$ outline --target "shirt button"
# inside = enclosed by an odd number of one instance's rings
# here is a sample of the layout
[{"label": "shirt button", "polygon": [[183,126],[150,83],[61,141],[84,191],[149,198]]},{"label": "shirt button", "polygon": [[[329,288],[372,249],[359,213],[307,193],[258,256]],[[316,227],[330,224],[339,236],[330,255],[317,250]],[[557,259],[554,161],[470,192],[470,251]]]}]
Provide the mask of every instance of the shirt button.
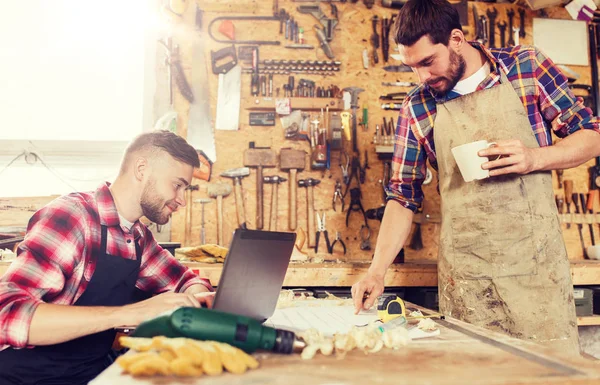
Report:
[{"label": "shirt button", "polygon": [[127,239],[127,243],[131,243],[131,239]]}]

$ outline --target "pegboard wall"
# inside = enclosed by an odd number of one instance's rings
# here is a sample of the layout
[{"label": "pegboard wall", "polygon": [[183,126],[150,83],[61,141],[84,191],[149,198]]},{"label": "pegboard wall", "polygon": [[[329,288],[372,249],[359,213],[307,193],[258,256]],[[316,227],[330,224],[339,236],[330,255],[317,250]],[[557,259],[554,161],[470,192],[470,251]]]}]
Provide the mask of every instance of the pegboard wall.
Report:
[{"label": "pegboard wall", "polygon": [[[381,7],[379,0],[370,10],[361,2],[334,3],[338,9],[338,22],[331,45],[336,60],[341,63],[339,71],[330,76],[295,74],[296,83],[301,79],[313,80],[317,86],[359,87],[365,90],[359,95],[360,121],[363,107],[368,108],[368,125],[356,128],[361,164],[367,154],[369,167],[366,171],[365,182],[361,185],[363,209],[376,209],[384,204],[381,182],[384,170],[383,163],[378,160],[373,142],[376,125],[383,123],[383,118],[397,120],[397,111],[382,111],[380,95],[396,92],[408,92],[411,88],[383,86],[383,82],[418,82],[416,76],[409,72],[386,72],[382,67],[400,63],[391,58],[385,64],[379,49],[379,64],[374,64],[371,55],[372,18],[377,15],[380,21],[385,18],[389,19],[398,11]],[[347,261],[371,261],[377,238],[380,222],[369,219],[371,250],[361,250],[360,230],[364,222],[360,212],[352,212],[346,227],[346,219],[351,193],[345,197],[345,211],[341,212],[341,203],[337,202],[337,211],[333,211],[332,202],[336,180],[342,180],[342,171],[339,165],[340,153],[333,153],[329,171],[310,171],[309,161],[311,149],[308,142],[285,140],[283,127],[279,120],[271,127],[249,126],[249,109],[254,102],[250,89],[251,74],[243,73],[241,91],[242,98],[239,131],[215,131],[217,159],[213,166],[213,177],[209,183],[224,183],[232,185],[232,179],[220,177],[222,171],[243,166],[244,153],[251,141],[262,147],[269,147],[278,153],[282,147],[305,150],[308,155],[304,171],[298,173],[298,179],[314,178],[321,181],[314,189],[314,209],[326,215],[326,226],[331,241],[339,231],[347,247],[347,254],[342,254],[339,248],[331,255],[325,252],[325,242],[321,240],[318,256],[305,243],[302,250],[311,258]],[[270,21],[234,22],[236,39],[280,40],[281,46],[264,45],[259,47],[260,60],[328,60],[320,46],[312,26],[319,23],[313,16],[297,12],[296,7],[306,3],[287,0],[279,0],[278,9],[285,9],[304,30],[305,43],[317,47],[309,50],[287,49],[283,46],[290,43],[279,31],[279,23]],[[207,27],[215,17],[234,15],[273,15],[273,2],[236,0],[227,2],[209,1],[197,2],[203,11],[201,33],[204,38],[206,60],[210,59],[210,52],[228,46],[214,41],[208,36]],[[196,10],[194,4],[190,2],[181,18],[176,16],[170,18],[173,39],[180,47],[183,68],[188,78],[194,69],[190,67],[190,42],[187,34],[193,24]],[[191,221],[188,225],[184,209],[174,214],[172,226],[172,240],[191,246],[200,244],[200,204],[192,204]],[[419,251],[406,247],[406,260],[436,260],[438,249],[439,225],[434,221],[421,225],[423,248]],[[252,169],[250,176],[242,180],[247,226],[251,229],[256,229],[256,169]],[[507,21],[507,10],[519,10],[517,5],[468,2],[469,25],[464,27],[468,40],[473,38],[473,7],[483,16],[488,9],[495,8],[498,12],[497,22]],[[224,198],[224,245],[229,243],[233,230],[238,226],[234,193]],[[278,187],[278,231],[288,231],[289,206],[288,201],[289,187],[287,181]],[[424,187],[425,197],[424,212],[432,218],[439,218],[439,196],[436,190],[436,176],[434,171],[434,182]],[[307,190],[299,188],[297,192],[298,232],[308,239]],[[206,242],[217,243],[217,206],[214,200],[205,206]],[[575,192],[588,192],[588,169],[591,163],[563,173],[565,179],[573,179]],[[178,132],[186,137],[189,105],[175,87],[173,106],[179,113]],[[576,225],[563,232],[571,259],[583,259]],[[213,120],[216,115],[218,84],[218,76],[209,72],[208,82]],[[532,44],[532,19],[539,13],[526,9],[526,36],[520,40],[521,44]],[[264,185],[264,229],[268,230],[271,196],[271,185]],[[277,87],[283,97],[283,86],[289,82],[289,74],[273,74],[274,98]],[[569,67],[581,75],[577,83],[590,84],[590,67]],[[200,188],[192,193],[192,200],[207,197],[206,181],[193,180]],[[564,8],[554,7],[544,10],[548,17],[569,19]],[[276,168],[264,168],[264,175],[278,175],[289,179],[288,173]],[[362,55],[365,48],[369,54],[369,69],[364,69]],[[326,15],[332,15],[328,3],[322,2],[320,7]],[[346,154],[352,155],[351,143],[345,141]],[[167,70],[161,66],[159,76],[164,78]],[[390,37],[390,53],[394,53],[394,43]],[[225,39],[214,26],[215,36]],[[310,111],[316,119],[320,111]],[[589,245],[589,234],[585,231],[586,241]],[[495,39],[499,47],[500,36]],[[186,227],[190,236],[186,240]]]}]

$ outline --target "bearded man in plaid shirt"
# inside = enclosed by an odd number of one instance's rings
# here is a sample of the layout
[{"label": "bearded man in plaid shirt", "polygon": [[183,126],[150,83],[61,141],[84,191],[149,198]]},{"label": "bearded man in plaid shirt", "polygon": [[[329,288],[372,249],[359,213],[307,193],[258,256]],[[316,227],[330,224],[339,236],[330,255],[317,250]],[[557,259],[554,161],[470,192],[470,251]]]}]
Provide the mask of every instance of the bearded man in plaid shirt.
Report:
[{"label": "bearded man in plaid shirt", "polygon": [[[438,262],[438,283],[440,311],[446,315],[518,338],[538,342],[575,354],[579,352],[578,337],[570,269],[553,194],[551,170],[577,167],[600,154],[599,121],[569,88],[565,77],[549,58],[535,47],[521,46],[488,49],[479,43],[466,41],[457,12],[447,0],[410,0],[403,6],[395,23],[393,35],[399,48],[403,63],[411,67],[422,84],[409,93],[403,103],[397,125],[391,178],[387,190],[387,203],[372,263],[367,274],[351,288],[356,309],[370,308],[383,290],[385,272],[408,238],[414,213],[422,205],[427,162],[438,171],[442,218]],[[487,157],[480,168],[489,171],[489,177],[465,183],[452,152],[455,147],[478,141],[495,144],[491,147],[473,153],[473,157]],[[552,146],[552,134],[564,139]]]},{"label": "bearded man in plaid shirt", "polygon": [[191,182],[194,167],[200,167],[197,152],[182,138],[168,131],[157,131],[143,134],[134,139],[125,152],[119,173],[114,183],[102,183],[95,192],[73,193],[56,199],[34,214],[29,223],[26,235],[18,250],[18,256],[0,282],[0,384],[86,384],[110,364],[110,353],[117,326],[134,325],[180,306],[211,307],[214,291],[209,282],[198,277],[157,244],[148,228],[138,220],[143,216],[158,224],[166,224],[172,213],[185,205],[184,191]]}]

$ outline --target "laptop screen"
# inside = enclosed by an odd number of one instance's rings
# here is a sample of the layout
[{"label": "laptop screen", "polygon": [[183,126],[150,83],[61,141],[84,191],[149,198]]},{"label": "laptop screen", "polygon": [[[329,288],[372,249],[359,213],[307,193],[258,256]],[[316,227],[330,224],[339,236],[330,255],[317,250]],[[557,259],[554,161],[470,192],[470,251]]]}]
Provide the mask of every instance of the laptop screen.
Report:
[{"label": "laptop screen", "polygon": [[221,274],[213,307],[216,310],[247,316],[263,322],[272,315],[275,309],[292,253],[296,237],[295,233],[261,231],[254,230],[236,229]]}]

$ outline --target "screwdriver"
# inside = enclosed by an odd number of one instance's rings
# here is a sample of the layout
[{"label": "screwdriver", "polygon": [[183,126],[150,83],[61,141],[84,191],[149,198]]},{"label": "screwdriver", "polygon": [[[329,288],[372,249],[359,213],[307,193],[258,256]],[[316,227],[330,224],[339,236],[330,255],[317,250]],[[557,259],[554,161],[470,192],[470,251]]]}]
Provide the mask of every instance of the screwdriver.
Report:
[{"label": "screwdriver", "polygon": [[563,197],[560,195],[555,195],[555,200],[559,215],[559,220],[561,224],[563,223],[564,219],[562,213],[563,215],[564,201],[564,197]]},{"label": "screwdriver", "polygon": [[[577,223],[578,230],[580,238],[583,254],[585,258],[586,256],[586,250],[582,232],[583,224],[581,223]],[[579,205],[578,203],[578,199],[579,197],[577,193],[573,193],[572,196],[572,200],[575,206],[575,213],[578,214],[580,213]],[[582,207],[583,209],[583,205],[582,203]]]},{"label": "screwdriver", "polygon": [[[586,198],[585,194],[581,193],[580,194],[580,200],[582,208],[582,212],[585,216],[586,212],[586,208],[591,215],[593,212],[593,200],[588,200],[587,205],[586,203]],[[594,235],[593,226],[591,222],[587,225],[589,226],[589,231],[592,245],[595,245],[595,239]],[[590,199],[591,197],[591,191],[590,193]],[[590,205],[590,201],[591,203],[591,208]]]},{"label": "screwdriver", "polygon": [[566,228],[570,230],[572,219],[572,218],[570,214],[570,206],[572,202],[573,181],[571,180],[565,180],[563,184],[566,203],[566,211],[568,218]]},{"label": "screwdriver", "polygon": [[[587,205],[588,213],[593,215],[594,213],[593,206],[594,208],[594,203],[596,200],[599,194],[598,195],[598,190],[590,190],[589,192]],[[594,246],[595,245],[593,236],[592,238],[592,242]],[[592,230],[592,226],[590,223],[590,227]],[[600,222],[599,224],[599,229],[600,227]]]}]

